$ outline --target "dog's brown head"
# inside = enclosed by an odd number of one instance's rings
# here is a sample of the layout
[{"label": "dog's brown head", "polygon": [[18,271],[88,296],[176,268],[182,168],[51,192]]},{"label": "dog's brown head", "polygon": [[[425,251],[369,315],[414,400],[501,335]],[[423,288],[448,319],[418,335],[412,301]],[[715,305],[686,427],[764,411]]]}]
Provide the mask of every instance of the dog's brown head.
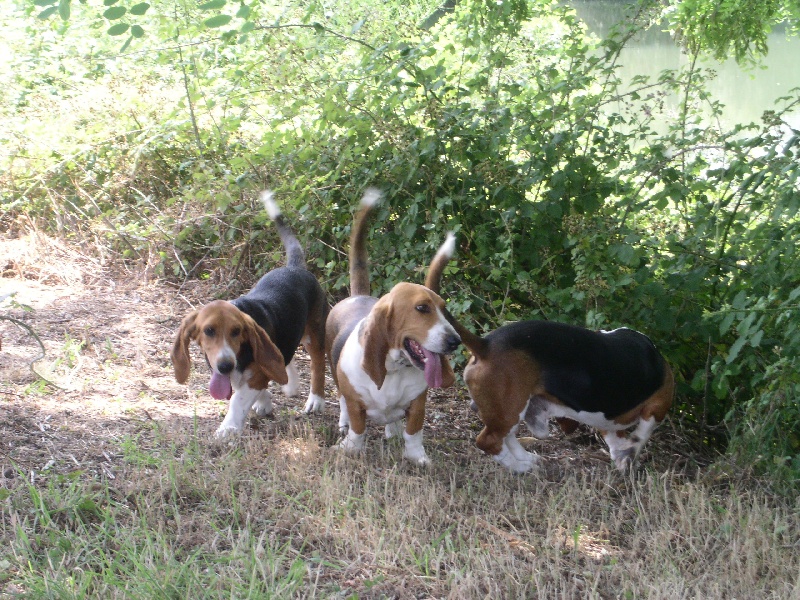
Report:
[{"label": "dog's brown head", "polygon": [[398,284],[387,294],[380,298],[371,311],[365,329],[363,369],[380,389],[387,375],[386,360],[391,350],[398,355],[402,355],[416,367],[424,372],[429,387],[448,387],[454,384],[454,374],[448,360],[443,355],[453,352],[460,343],[460,338],[445,317],[445,303],[436,293],[421,285],[403,282]]},{"label": "dog's brown head", "polygon": [[199,344],[212,370],[212,395],[218,398],[218,393],[215,389],[215,376],[227,377],[237,365],[237,360],[244,345],[249,343],[253,354],[253,365],[261,379],[267,378],[258,388],[266,387],[266,383],[271,380],[283,385],[288,382],[283,356],[264,330],[251,317],[228,302],[220,300],[210,303],[184,317],[172,348],[171,355],[176,380],[180,383],[185,383],[189,376],[190,368],[189,343],[192,339]]}]

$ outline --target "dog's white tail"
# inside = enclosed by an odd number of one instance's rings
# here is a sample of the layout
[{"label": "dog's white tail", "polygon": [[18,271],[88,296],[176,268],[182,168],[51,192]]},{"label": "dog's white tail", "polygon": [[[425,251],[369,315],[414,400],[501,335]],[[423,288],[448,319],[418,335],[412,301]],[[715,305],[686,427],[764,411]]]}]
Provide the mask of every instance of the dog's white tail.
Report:
[{"label": "dog's white tail", "polygon": [[274,220],[281,215],[281,211],[277,204],[274,200],[274,193],[270,190],[263,190],[260,197],[266,211],[271,219]]}]

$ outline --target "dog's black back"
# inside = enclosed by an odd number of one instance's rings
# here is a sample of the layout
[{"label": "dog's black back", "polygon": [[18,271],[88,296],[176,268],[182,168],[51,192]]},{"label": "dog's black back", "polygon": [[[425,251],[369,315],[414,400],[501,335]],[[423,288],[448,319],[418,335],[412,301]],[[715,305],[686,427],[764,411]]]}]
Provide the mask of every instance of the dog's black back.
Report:
[{"label": "dog's black back", "polygon": [[584,328],[548,321],[526,321],[504,326],[485,336],[490,347],[513,348],[527,353],[539,365],[546,392],[576,411],[602,412],[610,419],[625,413],[644,401],[663,385],[665,369],[664,359],[648,337],[631,329],[623,328],[608,332],[596,332]]},{"label": "dog's black back", "polygon": [[304,268],[289,266],[276,269],[264,275],[249,293],[232,301],[237,308],[251,317],[262,327],[281,352],[287,365],[290,362],[304,334],[308,316],[316,306],[322,305],[327,315],[327,299],[316,278]]}]

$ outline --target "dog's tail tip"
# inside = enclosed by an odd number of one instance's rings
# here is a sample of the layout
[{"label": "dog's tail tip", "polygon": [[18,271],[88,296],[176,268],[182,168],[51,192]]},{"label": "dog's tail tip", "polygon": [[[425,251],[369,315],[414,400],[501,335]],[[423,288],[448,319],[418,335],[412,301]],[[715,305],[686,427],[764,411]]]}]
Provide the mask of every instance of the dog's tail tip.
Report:
[{"label": "dog's tail tip", "polygon": [[274,193],[270,190],[265,190],[261,192],[260,198],[270,218],[274,220],[281,216],[281,211],[274,199]]},{"label": "dog's tail tip", "polygon": [[448,230],[445,240],[440,247],[439,251],[437,252],[448,259],[452,258],[454,256],[456,247],[456,238],[454,232]]},{"label": "dog's tail tip", "polygon": [[366,189],[364,193],[360,202],[360,206],[366,208],[371,208],[382,198],[383,194],[379,189],[374,187],[371,187]]}]

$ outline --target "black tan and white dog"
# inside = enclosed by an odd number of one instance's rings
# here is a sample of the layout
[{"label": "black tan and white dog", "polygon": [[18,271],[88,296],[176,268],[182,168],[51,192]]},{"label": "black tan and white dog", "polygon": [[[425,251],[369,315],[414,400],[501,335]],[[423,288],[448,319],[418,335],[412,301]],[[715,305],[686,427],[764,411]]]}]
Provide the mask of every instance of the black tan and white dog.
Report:
[{"label": "black tan and white dog", "polygon": [[[600,332],[549,321],[525,321],[503,326],[484,337],[475,335],[450,317],[464,344],[472,354],[464,372],[464,378],[476,409],[485,426],[476,439],[477,446],[511,471],[521,473],[529,470],[538,462],[538,456],[525,450],[516,438],[519,422],[524,419],[533,436],[542,439],[549,437],[549,418],[557,418],[564,431],[583,423],[598,429],[608,445],[611,457],[620,471],[629,469],[656,427],[664,418],[673,401],[674,381],[670,367],[650,339],[642,333],[626,328]],[[625,432],[634,427],[629,436]]]},{"label": "black tan and white dog", "polygon": [[179,383],[186,383],[190,370],[189,344],[192,339],[199,344],[212,371],[209,390],[215,399],[229,399],[229,409],[217,432],[217,438],[240,432],[251,407],[260,417],[272,413],[272,399],[268,387],[270,381],[278,382],[287,396],[297,395],[299,380],[294,357],[298,344],[303,344],[311,358],[311,390],[304,409],[306,413],[321,412],[324,406],[325,336],[325,321],[329,308],[325,294],[317,280],[306,268],[303,249],[283,217],[270,192],[264,191],[261,198],[270,217],[275,223],[286,252],[286,265],[266,273],[248,293],[231,301],[214,301],[184,316],[171,353],[175,376]]},{"label": "black tan and white dog", "polygon": [[445,354],[451,353],[461,343],[458,335],[446,319],[444,302],[437,293],[444,268],[456,249],[454,239],[450,234],[432,262],[424,286],[406,282],[399,283],[380,299],[370,296],[370,283],[366,251],[367,217],[380,197],[378,190],[370,189],[364,194],[351,231],[350,260],[351,295],[333,307],[327,320],[326,331],[326,346],[334,380],[340,395],[340,428],[345,436],[338,447],[350,453],[364,451],[366,418],[385,426],[386,437],[392,437],[402,431],[405,442],[404,458],[422,466],[429,462],[423,446],[423,425],[428,387],[448,387],[454,383],[454,374]]}]

